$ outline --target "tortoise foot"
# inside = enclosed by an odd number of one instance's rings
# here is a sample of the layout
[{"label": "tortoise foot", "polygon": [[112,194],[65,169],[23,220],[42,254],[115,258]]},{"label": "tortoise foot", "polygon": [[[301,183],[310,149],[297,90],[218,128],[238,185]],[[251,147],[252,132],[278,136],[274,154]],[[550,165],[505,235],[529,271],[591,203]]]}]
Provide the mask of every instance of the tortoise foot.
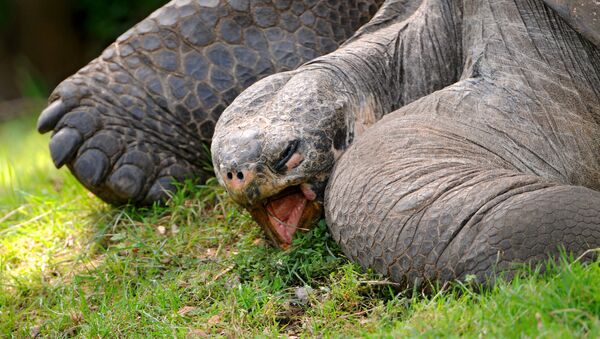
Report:
[{"label": "tortoise foot", "polygon": [[131,203],[144,204],[165,200],[174,189],[174,182],[193,177],[202,179],[206,175],[200,170],[203,153],[202,141],[185,128],[186,124],[172,114],[160,104],[160,100],[150,95],[126,72],[118,69],[118,64],[97,60],[60,85],[51,97],[51,103],[41,114],[38,121],[38,130],[43,133],[54,130],[50,143],[50,152],[55,165],[59,168],[66,165],[83,185],[104,200],[114,204]]}]

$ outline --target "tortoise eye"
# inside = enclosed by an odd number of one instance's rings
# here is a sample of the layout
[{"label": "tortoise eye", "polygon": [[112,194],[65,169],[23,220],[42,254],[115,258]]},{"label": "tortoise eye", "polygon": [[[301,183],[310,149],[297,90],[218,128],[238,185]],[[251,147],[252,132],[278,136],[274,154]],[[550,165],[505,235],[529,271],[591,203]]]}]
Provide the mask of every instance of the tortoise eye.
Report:
[{"label": "tortoise eye", "polygon": [[288,145],[282,153],[280,157],[280,160],[276,163],[275,168],[276,171],[280,171],[280,172],[286,169],[286,165],[287,163],[297,150],[300,144],[299,140],[292,140]]}]

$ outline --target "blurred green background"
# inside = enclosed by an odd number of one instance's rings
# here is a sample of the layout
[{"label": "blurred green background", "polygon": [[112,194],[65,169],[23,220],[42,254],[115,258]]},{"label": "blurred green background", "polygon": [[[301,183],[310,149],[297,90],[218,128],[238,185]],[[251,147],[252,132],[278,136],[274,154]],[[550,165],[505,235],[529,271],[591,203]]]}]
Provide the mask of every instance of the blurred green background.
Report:
[{"label": "blurred green background", "polygon": [[166,0],[0,0],[0,121],[5,120],[23,111],[29,111],[22,106],[27,106],[32,101],[47,97],[51,90],[62,80],[79,69],[96,56],[120,34],[167,2]]}]

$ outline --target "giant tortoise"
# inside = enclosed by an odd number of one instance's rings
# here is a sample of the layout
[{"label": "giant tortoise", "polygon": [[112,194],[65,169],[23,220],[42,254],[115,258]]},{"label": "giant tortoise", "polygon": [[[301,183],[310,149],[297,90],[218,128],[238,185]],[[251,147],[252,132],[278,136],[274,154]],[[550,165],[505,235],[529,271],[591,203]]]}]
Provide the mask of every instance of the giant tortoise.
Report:
[{"label": "giant tortoise", "polygon": [[592,0],[174,0],[124,34],[99,57],[56,88],[38,122],[39,132],[54,131],[49,147],[56,166],[66,165],[85,187],[109,203],[145,204],[166,199],[175,181],[188,178],[205,179],[203,146],[210,143],[215,174],[236,202],[245,207],[275,243],[286,249],[297,231],[309,228],[324,213],[333,237],[350,258],[397,281],[415,284],[428,280],[446,281],[473,275],[482,281],[498,270],[510,270],[514,262],[536,263],[561,249],[579,254],[600,244],[600,4]]}]

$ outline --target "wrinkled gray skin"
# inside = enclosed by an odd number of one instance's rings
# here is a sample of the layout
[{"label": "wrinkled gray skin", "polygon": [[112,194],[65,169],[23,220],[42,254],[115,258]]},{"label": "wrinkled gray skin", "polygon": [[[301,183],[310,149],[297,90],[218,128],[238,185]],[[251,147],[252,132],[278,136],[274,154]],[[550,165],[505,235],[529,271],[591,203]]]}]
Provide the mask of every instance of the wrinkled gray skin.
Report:
[{"label": "wrinkled gray skin", "polygon": [[[566,1],[516,0],[387,0],[376,16],[336,51],[291,71],[260,80],[231,103],[218,122],[212,145],[216,175],[241,205],[257,205],[291,186],[308,185],[323,203],[331,232],[349,258],[401,282],[417,285],[426,280],[449,280],[473,274],[482,281],[496,270],[510,269],[513,262],[537,262],[561,247],[578,254],[600,245],[600,136],[600,50],[596,44],[597,32],[589,22],[575,16]],[[150,201],[160,198],[170,175],[179,179],[197,171],[200,151],[194,140],[208,141],[213,125],[201,139],[203,121],[214,121],[219,113],[190,116],[186,102],[194,95],[199,108],[206,104],[188,69],[168,69],[170,57],[160,57],[152,64],[142,57],[155,55],[141,49],[140,26],[120,44],[58,88],[52,99],[63,101],[45,111],[40,119],[40,130],[57,130],[51,142],[52,155],[58,165],[66,163],[86,186],[107,201]],[[182,41],[182,18],[171,18],[177,29],[164,31],[182,45],[176,54],[177,67],[183,67],[181,49],[199,50]],[[132,110],[118,90],[147,98],[146,105]],[[303,159],[299,164],[282,169],[281,160],[290,148]],[[146,71],[137,71],[121,50],[129,44]],[[222,77],[212,76],[215,69],[232,68],[213,64],[201,84],[214,87]],[[172,77],[183,77],[180,100]],[[211,87],[224,106],[230,102],[218,88]],[[571,1],[590,6],[590,12],[599,10],[592,0]],[[272,59],[272,71],[291,69],[297,65],[278,66]],[[292,0],[291,7],[313,2]],[[107,150],[112,143],[119,143],[118,151]],[[183,168],[181,175],[168,172],[173,168]],[[127,83],[124,76],[141,75]],[[236,75],[234,88],[242,88]],[[66,106],[73,112],[63,116]]]}]

